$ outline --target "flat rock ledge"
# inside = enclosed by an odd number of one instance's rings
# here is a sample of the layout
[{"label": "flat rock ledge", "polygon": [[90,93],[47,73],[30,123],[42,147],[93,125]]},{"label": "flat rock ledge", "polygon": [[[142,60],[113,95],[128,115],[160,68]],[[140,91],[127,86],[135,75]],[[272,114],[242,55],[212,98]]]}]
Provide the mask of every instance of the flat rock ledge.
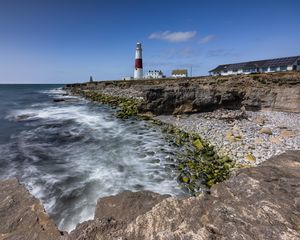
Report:
[{"label": "flat rock ledge", "polygon": [[48,216],[39,200],[33,197],[25,187],[19,183],[17,179],[13,179],[5,180],[0,182],[0,239],[3,240],[41,240],[39,239],[48,240],[52,240],[63,239],[64,233],[59,231],[53,221]]},{"label": "flat rock ledge", "polygon": [[181,199],[145,191],[133,193],[127,191],[117,195],[98,199],[94,220],[87,221],[80,224],[70,234],[62,236],[50,219],[46,216],[40,203],[28,193],[26,189],[15,180],[8,180],[0,182],[0,214],[1,218],[0,239],[91,239],[104,240],[116,239],[120,240],[161,239],[234,239],[294,240],[300,239],[300,151],[287,151],[286,153],[273,157],[255,167],[236,170],[227,181],[217,184],[211,188],[211,192],[192,197]]}]

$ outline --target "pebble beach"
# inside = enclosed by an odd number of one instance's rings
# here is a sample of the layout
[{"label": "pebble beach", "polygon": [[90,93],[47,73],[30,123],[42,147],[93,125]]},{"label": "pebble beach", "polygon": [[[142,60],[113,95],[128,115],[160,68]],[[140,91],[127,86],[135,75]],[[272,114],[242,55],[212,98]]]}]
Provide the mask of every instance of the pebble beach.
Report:
[{"label": "pebble beach", "polygon": [[220,155],[228,155],[231,159],[235,160],[238,164],[254,166],[268,159],[273,156],[284,152],[288,150],[300,150],[300,114],[294,113],[261,111],[256,112],[241,110],[225,110],[221,109],[213,112],[190,114],[192,115],[180,115],[176,116],[166,115],[157,116],[156,119],[174,126],[184,131],[198,133],[205,140],[212,144]]}]

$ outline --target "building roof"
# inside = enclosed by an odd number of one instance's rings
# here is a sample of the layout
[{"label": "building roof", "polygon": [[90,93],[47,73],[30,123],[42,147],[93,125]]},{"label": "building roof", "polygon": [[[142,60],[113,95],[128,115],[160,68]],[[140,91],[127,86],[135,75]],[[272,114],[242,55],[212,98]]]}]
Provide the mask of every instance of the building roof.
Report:
[{"label": "building roof", "polygon": [[172,70],[172,75],[178,75],[187,74],[188,71],[185,69],[178,69],[176,70]]},{"label": "building roof", "polygon": [[228,71],[233,70],[254,68],[273,67],[277,67],[281,66],[292,65],[296,60],[300,58],[300,56],[295,56],[291,57],[280,58],[261,60],[257,61],[253,61],[237,63],[220,65],[214,69],[213,69],[208,72],[218,72],[226,70]]}]

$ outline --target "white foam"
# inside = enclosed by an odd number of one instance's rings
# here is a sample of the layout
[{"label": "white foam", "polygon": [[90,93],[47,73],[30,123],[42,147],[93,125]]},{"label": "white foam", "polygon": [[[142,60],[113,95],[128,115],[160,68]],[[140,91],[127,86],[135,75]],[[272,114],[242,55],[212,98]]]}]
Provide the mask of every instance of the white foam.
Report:
[{"label": "white foam", "polygon": [[[30,108],[11,111],[7,119],[25,124],[27,129],[13,136],[11,140],[15,145],[11,144],[11,151],[24,160],[15,169],[34,195],[43,201],[46,211],[54,218],[60,229],[70,231],[80,222],[93,218],[97,198],[116,194],[124,190],[137,191],[141,189],[149,190],[165,194],[180,194],[181,192],[174,177],[168,176],[164,168],[165,160],[170,157],[168,152],[173,151],[164,140],[158,131],[153,131],[142,122],[132,120],[122,121],[113,117],[113,112],[102,106],[81,102],[77,104],[61,104],[49,103],[33,104]],[[64,95],[62,89],[51,91],[44,91],[43,94]],[[11,153],[11,163],[17,157]],[[152,160],[159,158],[160,162]],[[48,126],[53,123],[54,127]],[[167,150],[163,153],[162,148]]]}]

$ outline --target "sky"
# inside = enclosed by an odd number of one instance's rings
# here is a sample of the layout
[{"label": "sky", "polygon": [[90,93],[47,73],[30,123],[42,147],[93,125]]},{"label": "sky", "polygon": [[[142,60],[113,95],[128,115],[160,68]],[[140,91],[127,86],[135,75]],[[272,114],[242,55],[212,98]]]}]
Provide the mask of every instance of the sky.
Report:
[{"label": "sky", "polygon": [[120,79],[125,76],[133,76],[135,49],[136,42],[141,41],[143,50],[144,71],[153,70],[162,70],[168,77],[173,69],[185,69],[192,70],[192,76],[207,75],[208,71],[221,64],[280,57],[300,55],[300,0],[286,0],[282,1],[272,0],[184,0],[146,0],[50,0],[0,0],[0,83],[67,83],[88,81],[91,74],[95,80],[105,80]]}]

